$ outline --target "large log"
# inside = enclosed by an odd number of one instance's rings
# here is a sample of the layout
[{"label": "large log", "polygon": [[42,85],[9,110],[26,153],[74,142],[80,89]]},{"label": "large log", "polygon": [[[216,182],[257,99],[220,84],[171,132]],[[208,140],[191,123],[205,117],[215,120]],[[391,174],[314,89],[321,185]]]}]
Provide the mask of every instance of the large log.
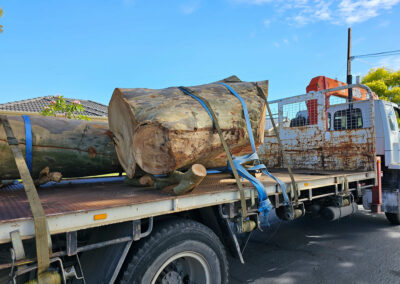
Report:
[{"label": "large log", "polygon": [[[60,172],[63,177],[78,177],[112,173],[121,171],[112,141],[111,134],[108,129],[108,123],[101,121],[87,121],[48,117],[32,115],[30,118],[32,126],[32,141],[33,147],[32,164],[33,168],[32,175],[34,179],[40,178],[40,172],[47,167],[53,172]],[[3,127],[0,127],[0,180],[16,179],[20,178],[12,153],[7,143],[5,133]],[[25,156],[25,125],[22,116],[8,116],[8,119],[21,148]]]},{"label": "large log", "polygon": [[[141,88],[135,89],[115,89],[109,105],[109,126],[114,138],[118,158],[128,177],[134,176],[137,165],[146,172],[152,174],[162,174],[169,173],[177,169],[185,169],[195,163],[201,164],[209,168],[226,166],[227,158],[218,135],[207,112],[200,103],[191,97],[182,93],[176,86],[158,90]],[[189,87],[192,91],[208,100],[217,116],[225,139],[233,155],[242,155],[252,152],[247,131],[241,103],[227,88],[217,82],[211,84]],[[246,102],[249,113],[252,129],[257,146],[263,144],[266,106],[264,99],[259,97],[255,83],[235,81],[228,83]],[[268,81],[256,82],[267,95],[268,87]]]}]

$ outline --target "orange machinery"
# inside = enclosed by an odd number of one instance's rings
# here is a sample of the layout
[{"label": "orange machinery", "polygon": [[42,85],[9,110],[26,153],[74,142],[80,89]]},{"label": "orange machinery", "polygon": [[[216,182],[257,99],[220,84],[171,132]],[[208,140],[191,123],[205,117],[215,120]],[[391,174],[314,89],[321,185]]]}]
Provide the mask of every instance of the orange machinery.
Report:
[{"label": "orange machinery", "polygon": [[[313,91],[317,91],[334,88],[342,86],[347,85],[346,83],[333,79],[323,76],[318,76],[313,78],[312,78],[309,84],[306,88],[307,93]],[[307,106],[309,118],[309,124],[317,124],[318,120],[317,109],[317,99],[307,100]],[[327,109],[329,106],[329,100],[331,96],[335,96],[348,99],[348,89],[343,90],[336,91],[330,92],[325,94],[325,105]],[[353,88],[353,101],[367,100],[368,99],[366,90],[361,88],[355,87],[357,88]],[[373,92],[374,99],[377,99],[377,97]]]},{"label": "orange machinery", "polygon": [[[347,85],[346,83],[333,79],[323,76],[318,76],[311,79],[311,80],[309,84],[306,88],[307,93],[311,91],[317,91],[334,88],[342,86]],[[353,100],[356,101],[369,99],[367,97],[367,90],[363,89],[356,87],[357,88],[353,88]],[[343,89],[345,90],[342,90],[326,93],[328,100],[331,95],[336,96],[344,98],[348,98],[348,89]]]}]

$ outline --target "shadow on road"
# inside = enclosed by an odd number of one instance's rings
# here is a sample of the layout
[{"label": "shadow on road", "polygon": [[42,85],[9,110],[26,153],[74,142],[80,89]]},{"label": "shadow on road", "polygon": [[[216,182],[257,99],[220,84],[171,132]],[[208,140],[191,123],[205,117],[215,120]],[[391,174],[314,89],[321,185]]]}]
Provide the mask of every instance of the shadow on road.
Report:
[{"label": "shadow on road", "polygon": [[245,265],[234,259],[230,258],[230,283],[348,283],[400,283],[400,227],[390,226],[384,215],[373,215],[366,211],[361,211],[357,214],[332,222],[328,222],[320,218],[312,218],[307,216],[291,222],[282,222],[272,215],[271,226],[263,232],[255,231],[244,252]]}]

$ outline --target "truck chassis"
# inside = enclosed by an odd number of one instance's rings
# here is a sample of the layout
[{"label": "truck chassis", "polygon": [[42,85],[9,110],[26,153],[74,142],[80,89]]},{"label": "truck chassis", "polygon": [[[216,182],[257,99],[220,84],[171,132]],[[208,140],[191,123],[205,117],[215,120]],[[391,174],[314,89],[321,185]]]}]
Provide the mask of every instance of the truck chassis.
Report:
[{"label": "truck chassis", "polygon": [[[49,235],[51,277],[53,283],[166,283],[228,283],[228,267],[225,249],[244,263],[242,238],[248,238],[254,227],[244,227],[240,221],[244,204],[232,173],[209,174],[193,192],[177,197],[171,191],[134,187],[125,184],[122,177],[65,180],[58,184],[50,184],[40,187],[37,191],[46,216]],[[279,116],[278,122],[282,143],[277,144],[273,135],[266,134],[266,143],[273,147],[261,149],[261,155],[272,161],[273,175],[286,184],[287,192],[291,199],[296,196],[294,212],[287,214],[285,201],[280,187],[271,177],[255,175],[263,184],[270,201],[280,219],[291,220],[303,216],[306,212],[317,215],[327,208],[331,220],[351,214],[356,210],[355,203],[362,204],[378,213],[382,202],[381,173],[373,139],[374,130],[373,101],[370,101],[372,115],[367,126],[349,130],[331,131],[327,136],[324,131],[328,125],[328,115],[326,111],[319,112],[308,124],[297,116],[291,119],[304,125],[285,125],[287,117]],[[20,283],[37,278],[38,266],[35,251],[35,226],[29,204],[22,185],[12,185],[0,190],[0,280]],[[321,134],[332,143],[346,133],[357,134],[355,140],[349,139],[343,151],[337,154],[340,163],[336,163],[334,151],[329,151],[330,157],[318,156],[314,159],[306,155],[317,151],[313,140]],[[260,217],[257,208],[257,192],[252,183],[242,179],[248,219],[261,229]],[[289,103],[303,102],[312,99],[325,109],[323,95],[332,89],[289,99]],[[398,204],[392,199],[400,194],[396,190],[385,193],[383,201],[390,200],[381,207],[398,213]],[[283,167],[284,161],[278,156],[286,152],[295,169],[289,172]],[[293,134],[306,133],[307,143],[292,144]],[[349,150],[362,160],[361,165],[356,159],[347,159],[345,152]],[[368,109],[368,102],[361,102]],[[366,142],[368,147],[358,146]],[[354,87],[345,86],[338,89]]]}]

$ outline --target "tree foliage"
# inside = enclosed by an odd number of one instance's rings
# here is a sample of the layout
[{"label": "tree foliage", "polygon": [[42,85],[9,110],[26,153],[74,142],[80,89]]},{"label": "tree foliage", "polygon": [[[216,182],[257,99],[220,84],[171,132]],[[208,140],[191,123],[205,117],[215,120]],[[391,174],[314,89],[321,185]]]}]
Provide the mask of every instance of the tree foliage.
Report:
[{"label": "tree foliage", "polygon": [[[0,19],[2,17],[4,12],[2,8],[0,6]],[[3,27],[4,26],[0,25],[0,33],[3,32]]]},{"label": "tree foliage", "polygon": [[64,116],[65,118],[72,119],[89,120],[91,119],[87,116],[83,115],[83,111],[85,110],[84,105],[83,107],[79,100],[75,100],[71,103],[67,102],[62,95],[58,95],[55,100],[52,100],[49,105],[44,107],[40,113],[41,114],[45,116],[57,116],[57,114]]},{"label": "tree foliage", "polygon": [[378,68],[373,68],[362,78],[362,83],[367,85],[374,92],[378,95],[380,99],[391,101],[395,103],[400,104],[400,70],[395,71],[388,69],[384,67]]}]

